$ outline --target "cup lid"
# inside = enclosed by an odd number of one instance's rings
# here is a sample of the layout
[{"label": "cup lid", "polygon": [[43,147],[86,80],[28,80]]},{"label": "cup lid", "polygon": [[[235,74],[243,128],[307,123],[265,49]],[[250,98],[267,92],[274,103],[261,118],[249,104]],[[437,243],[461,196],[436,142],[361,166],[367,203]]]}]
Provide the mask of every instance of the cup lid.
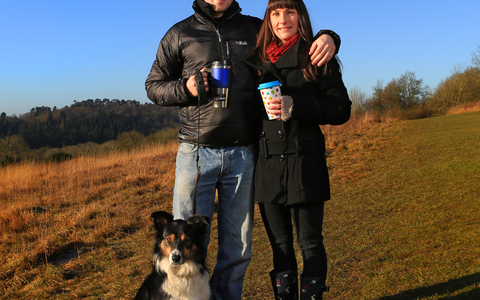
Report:
[{"label": "cup lid", "polygon": [[281,83],[278,81],[273,81],[271,82],[263,83],[259,85],[258,90],[264,89],[266,88],[270,88],[276,86],[281,86]]}]

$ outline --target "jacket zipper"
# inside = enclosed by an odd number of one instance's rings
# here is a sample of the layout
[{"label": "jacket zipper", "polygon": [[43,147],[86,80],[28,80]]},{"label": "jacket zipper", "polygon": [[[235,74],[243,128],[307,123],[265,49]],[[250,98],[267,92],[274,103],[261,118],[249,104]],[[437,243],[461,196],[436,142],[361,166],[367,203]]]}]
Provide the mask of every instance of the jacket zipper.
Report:
[{"label": "jacket zipper", "polygon": [[218,28],[215,28],[218,38],[218,45],[219,53],[222,60],[223,58],[222,43],[222,39],[219,31]]},{"label": "jacket zipper", "polygon": [[218,29],[218,28],[215,29],[218,37],[218,39],[219,53],[222,60],[229,59],[231,59],[230,54],[230,49],[229,42],[227,41],[225,41],[226,49],[226,58],[223,54],[222,47],[222,38]]}]

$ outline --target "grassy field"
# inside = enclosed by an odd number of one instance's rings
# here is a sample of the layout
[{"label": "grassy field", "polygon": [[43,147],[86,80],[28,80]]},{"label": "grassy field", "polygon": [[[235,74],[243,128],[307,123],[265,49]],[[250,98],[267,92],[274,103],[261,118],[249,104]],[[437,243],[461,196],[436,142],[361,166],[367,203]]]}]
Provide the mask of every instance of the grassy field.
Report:
[{"label": "grassy field", "polygon": [[[329,260],[329,272],[327,283],[332,289],[323,299],[480,299],[480,159],[480,111],[411,121],[350,123],[339,128],[326,127],[328,159],[332,183],[332,200],[327,202],[324,234]],[[117,153],[103,157],[85,157],[53,165],[27,163],[0,169],[0,299],[131,299],[150,270],[153,232],[148,215],[158,209],[170,210],[174,179],[174,167],[176,144],[125,153]],[[273,299],[268,274],[271,268],[270,248],[257,210],[255,215],[254,256],[245,279],[244,299]],[[208,267],[213,270],[216,241],[213,237],[209,252]],[[213,234],[217,230],[213,222]]]}]

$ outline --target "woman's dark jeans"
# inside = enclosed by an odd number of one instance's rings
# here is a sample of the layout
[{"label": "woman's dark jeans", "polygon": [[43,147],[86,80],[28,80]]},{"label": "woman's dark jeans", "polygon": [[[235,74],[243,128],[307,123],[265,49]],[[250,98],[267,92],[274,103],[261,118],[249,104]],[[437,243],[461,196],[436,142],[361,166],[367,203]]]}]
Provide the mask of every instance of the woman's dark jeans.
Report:
[{"label": "woman's dark jeans", "polygon": [[325,248],[323,244],[322,228],[323,224],[324,206],[324,201],[314,202],[297,204],[288,206],[260,203],[259,206],[261,214],[273,251],[273,263],[275,272],[292,271],[297,272],[297,264],[294,250],[293,239],[293,232],[292,219],[297,235],[297,242],[301,251],[304,266],[302,276],[307,277],[326,278],[327,270],[327,260]]}]

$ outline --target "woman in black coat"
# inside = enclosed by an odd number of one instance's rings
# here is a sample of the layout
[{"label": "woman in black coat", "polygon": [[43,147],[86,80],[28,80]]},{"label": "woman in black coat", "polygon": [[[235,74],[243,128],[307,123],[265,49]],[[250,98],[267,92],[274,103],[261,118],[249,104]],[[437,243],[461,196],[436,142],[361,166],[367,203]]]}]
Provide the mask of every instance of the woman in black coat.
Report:
[{"label": "woman in black coat", "polygon": [[[343,82],[338,61],[333,58],[327,65],[320,68],[311,65],[305,58],[313,39],[308,13],[302,0],[269,0],[264,21],[257,40],[257,44],[252,54],[245,58],[246,64],[258,71],[260,84],[276,80],[281,83],[282,96],[267,103],[263,118],[263,128],[259,141],[260,151],[256,166],[255,181],[255,199],[259,204],[262,217],[272,247],[274,269],[270,273],[275,296],[284,299],[298,299],[297,267],[293,244],[293,234],[292,219],[296,230],[298,243],[302,253],[304,266],[301,276],[301,299],[310,299],[315,295],[318,300],[328,288],[325,284],[327,271],[327,262],[322,233],[324,202],[330,199],[329,179],[325,153],[325,141],[319,125],[327,124],[338,125],[347,122],[350,117],[351,102]],[[281,120],[268,120],[268,114],[281,115]]]}]

